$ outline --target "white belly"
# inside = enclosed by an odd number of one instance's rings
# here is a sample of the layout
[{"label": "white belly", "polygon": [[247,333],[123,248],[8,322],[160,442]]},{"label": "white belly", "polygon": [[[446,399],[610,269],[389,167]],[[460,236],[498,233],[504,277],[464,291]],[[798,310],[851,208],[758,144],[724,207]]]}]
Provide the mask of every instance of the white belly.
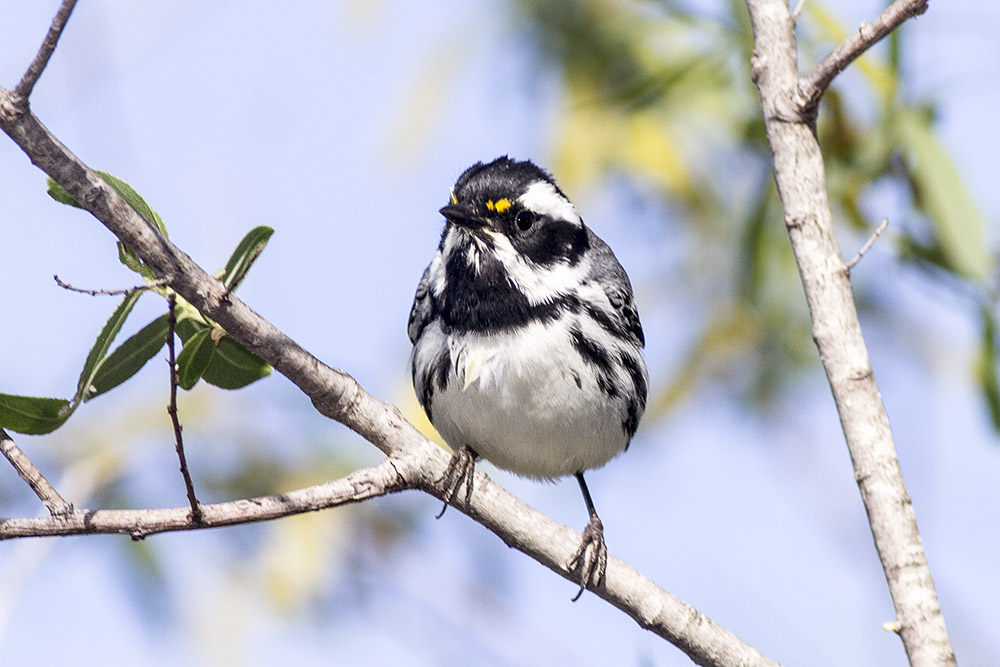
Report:
[{"label": "white belly", "polygon": [[[600,389],[593,366],[584,362],[571,343],[567,328],[556,323],[536,323],[520,334],[464,334],[447,339],[452,357],[447,386],[434,392],[432,413],[434,426],[453,449],[465,444],[497,466],[522,475],[539,478],[556,478],[601,466],[626,448],[629,439],[622,427],[625,399],[610,397]],[[438,349],[445,335],[439,331],[425,335],[414,354],[419,356],[424,345]]]}]

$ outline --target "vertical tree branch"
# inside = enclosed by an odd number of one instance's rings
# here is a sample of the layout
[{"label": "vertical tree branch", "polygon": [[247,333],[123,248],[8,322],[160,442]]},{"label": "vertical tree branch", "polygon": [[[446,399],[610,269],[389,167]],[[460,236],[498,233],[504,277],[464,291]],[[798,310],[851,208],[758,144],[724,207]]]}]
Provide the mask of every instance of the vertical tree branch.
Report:
[{"label": "vertical tree branch", "polygon": [[202,512],[187,465],[182,438],[182,427],[179,421],[177,406],[177,392],[178,386],[177,369],[175,353],[176,305],[176,294],[171,291],[168,298],[168,331],[167,335],[168,361],[170,369],[170,399],[167,411],[170,416],[175,437],[175,449],[178,456],[180,469],[185,485],[187,495],[191,510],[191,521],[196,524],[201,524],[203,517]]},{"label": "vertical tree branch", "polygon": [[[849,279],[849,271],[837,246],[826,188],[822,157],[812,123],[814,103],[796,94],[800,89],[793,21],[786,0],[747,0],[755,41],[752,63],[754,79],[760,94],[768,138],[773,154],[775,179],[784,210],[786,224],[798,264],[810,312],[813,335],[828,378],[853,463],[855,475],[896,611],[896,627],[912,665],[955,665],[955,659],[916,522],[913,507],[902,478],[887,415],[881,399],[862,334]],[[860,53],[854,46],[846,51],[851,59]],[[817,79],[830,83],[825,74]]]}]

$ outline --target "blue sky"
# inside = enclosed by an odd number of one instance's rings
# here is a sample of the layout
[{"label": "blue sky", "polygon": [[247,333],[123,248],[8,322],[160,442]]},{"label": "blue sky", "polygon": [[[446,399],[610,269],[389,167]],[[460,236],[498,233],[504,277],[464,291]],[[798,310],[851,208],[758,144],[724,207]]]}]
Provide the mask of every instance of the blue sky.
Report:
[{"label": "blue sky", "polygon": [[[176,243],[209,270],[220,268],[245,230],[264,223],[277,231],[239,295],[323,361],[351,372],[376,397],[399,402],[407,395],[405,322],[417,280],[433,251],[442,222],[437,212],[456,176],[470,163],[506,153],[545,162],[560,91],[517,42],[502,3],[479,0],[456,7],[441,3],[135,3],[82,1],[31,104],[44,123],[87,163],[126,178],[161,213]],[[455,511],[434,522],[438,501],[414,493],[375,501],[375,508],[326,512],[303,524],[157,537],[146,542],[165,565],[154,582],[135,575],[115,537],[0,543],[0,662],[7,664],[267,664],[293,656],[296,663],[436,664],[474,657],[479,664],[690,664],[682,654],[591,595],[570,605],[574,589]],[[771,656],[790,665],[904,665],[899,640],[879,628],[893,616],[825,381],[818,373],[804,382],[793,408],[762,418],[708,394],[640,433],[628,454],[590,477],[611,551]],[[854,273],[927,318],[921,332],[866,327],[871,353],[959,660],[980,665],[1000,654],[1000,582],[995,568],[1000,507],[1000,451],[972,381],[977,335],[964,303],[947,290],[913,279],[878,245]],[[0,265],[6,318],[0,333],[0,391],[65,396],[113,303],[66,293],[53,284],[52,273],[83,287],[119,287],[136,282],[116,261],[112,236],[91,218],[48,200],[42,175],[8,142],[0,151],[4,260]],[[984,110],[1000,106],[999,11],[984,1],[936,4],[907,31],[912,90],[941,100],[940,132],[986,215],[994,242],[1000,205],[994,165],[1000,130]],[[162,366],[154,362],[131,384],[82,408],[63,432],[17,440],[86,505],[88,483],[108,461],[88,458],[93,443],[114,443],[128,431],[128,450],[111,449],[146,506],[184,504],[163,409]],[[203,470],[222,470],[245,447],[288,449],[292,458],[315,446],[359,464],[378,461],[376,449],[315,414],[285,379],[275,376],[241,393],[199,390],[184,398],[191,459]],[[643,313],[654,389],[683,349],[668,287],[653,282],[680,249],[662,232],[624,218],[605,192],[570,193],[588,221],[630,269]],[[40,1],[7,8],[0,29],[0,83],[13,86],[37,47],[57,3]],[[314,585],[324,587],[320,601],[281,610],[266,583],[309,561],[310,555],[259,546],[309,544],[281,534],[298,528],[322,542]],[[538,484],[486,468],[497,481],[556,519],[581,529],[586,518],[574,483]],[[390,550],[363,549],[351,527],[382,512],[405,515],[412,531]],[[35,511],[10,469],[0,479],[16,511]],[[852,1],[837,11],[847,24],[874,17],[877,5]],[[905,336],[927,341],[919,358],[898,341]],[[163,309],[151,296],[139,306],[150,319]],[[134,423],[162,419],[162,430]]]}]

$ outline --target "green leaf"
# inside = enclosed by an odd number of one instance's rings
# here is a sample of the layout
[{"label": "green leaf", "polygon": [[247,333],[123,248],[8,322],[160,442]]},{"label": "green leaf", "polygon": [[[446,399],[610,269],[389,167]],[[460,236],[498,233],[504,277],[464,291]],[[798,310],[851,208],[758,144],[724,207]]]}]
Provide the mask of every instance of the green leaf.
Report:
[{"label": "green leaf", "polygon": [[47,177],[47,194],[56,201],[63,204],[83,209],[83,207],[60,185],[53,178]]},{"label": "green leaf", "polygon": [[74,404],[86,399],[93,394],[92,384],[99,365],[104,359],[113,341],[135,304],[142,295],[143,291],[136,291],[128,293],[121,303],[111,316],[99,334],[88,356],[78,382],[77,393],[73,400]]},{"label": "green leaf", "polygon": [[997,375],[996,322],[988,308],[983,308],[981,313],[982,327],[981,347],[979,362],[979,381],[990,415],[993,427],[996,432],[1000,432],[1000,382]]},{"label": "green leaf", "polygon": [[126,200],[133,209],[148,221],[155,225],[164,236],[168,235],[164,224],[158,213],[126,182],[109,173],[101,171],[96,171],[102,178],[106,182],[114,188],[122,198]]},{"label": "green leaf", "polygon": [[236,288],[242,281],[253,263],[263,250],[274,230],[266,226],[258,226],[248,232],[240,242],[227,262],[222,279],[223,284],[231,290]]},{"label": "green leaf", "polygon": [[149,280],[154,280],[155,276],[151,270],[145,266],[136,254],[119,241],[117,245],[119,256],[119,261],[129,269],[141,275]]},{"label": "green leaf", "polygon": [[256,355],[247,350],[229,336],[224,336],[215,348],[215,354],[204,374],[204,379],[211,384],[224,389],[238,389],[250,384],[255,381],[267,376],[271,373],[271,367]]},{"label": "green leaf", "polygon": [[210,336],[211,328],[205,327],[199,330],[185,342],[183,349],[177,358],[178,385],[185,390],[189,390],[194,387],[201,378],[212,361],[215,353],[215,347]]},{"label": "green leaf", "polygon": [[[96,170],[94,171],[142,216],[157,227],[162,234],[167,235],[165,226],[161,218],[137,192],[126,182],[107,172]],[[59,184],[49,176],[47,179],[48,193],[53,199],[61,203],[80,208],[84,208]]]},{"label": "green leaf", "polygon": [[989,258],[984,245],[984,220],[971,198],[953,162],[933,134],[929,117],[913,112],[901,112],[897,121],[901,139],[908,153],[911,185],[918,205],[925,211],[935,228],[936,234],[949,268],[965,277],[977,280],[984,279],[988,271]]},{"label": "green leaf", "polygon": [[91,390],[83,400],[89,400],[114,388],[137,373],[147,362],[161,350],[165,343],[169,328],[168,315],[164,314],[132,336],[99,363],[91,382]]},{"label": "green leaf", "polygon": [[[163,235],[167,236],[166,228],[159,214],[126,182],[109,173],[97,170],[96,173],[120,195],[139,214],[154,225]],[[118,242],[119,259],[125,266],[151,280],[155,278],[153,272],[145,266],[134,252],[127,248],[122,242]],[[79,208],[84,208],[66,190],[49,176],[47,183],[49,196],[61,203]]]},{"label": "green leaf", "polygon": [[45,434],[53,431],[63,424],[73,412],[73,408],[68,400],[62,399],[23,396],[6,394],[0,394],[0,426],[23,434]]}]

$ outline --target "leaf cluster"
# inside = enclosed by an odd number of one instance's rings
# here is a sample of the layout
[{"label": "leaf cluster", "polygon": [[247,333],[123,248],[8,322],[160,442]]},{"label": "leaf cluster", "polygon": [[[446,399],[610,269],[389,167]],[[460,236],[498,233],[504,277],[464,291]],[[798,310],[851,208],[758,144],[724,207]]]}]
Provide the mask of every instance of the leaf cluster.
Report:
[{"label": "leaf cluster", "polygon": [[[74,395],[67,399],[16,395],[0,393],[0,426],[19,433],[40,434],[51,432],[63,425],[80,405],[109,391],[132,377],[163,348],[170,336],[176,333],[184,346],[176,360],[176,376],[179,387],[190,390],[202,379],[220,388],[239,389],[271,373],[270,366],[227,335],[225,331],[168,287],[161,284],[150,267],[122,242],[117,242],[120,263],[143,277],[146,286],[128,291],[97,336],[84,363]],[[244,235],[218,277],[229,290],[236,289],[266,245],[274,230],[260,225]],[[151,321],[113,350],[111,346],[140,298],[147,292],[155,292],[166,298],[175,298],[173,318],[176,323],[175,332],[171,326],[171,313],[167,312]],[[162,219],[128,183],[106,172],[97,172],[105,182],[113,188],[146,220],[166,237],[167,231]],[[48,194],[56,201],[73,207],[84,208],[63,188],[49,177]]]}]

